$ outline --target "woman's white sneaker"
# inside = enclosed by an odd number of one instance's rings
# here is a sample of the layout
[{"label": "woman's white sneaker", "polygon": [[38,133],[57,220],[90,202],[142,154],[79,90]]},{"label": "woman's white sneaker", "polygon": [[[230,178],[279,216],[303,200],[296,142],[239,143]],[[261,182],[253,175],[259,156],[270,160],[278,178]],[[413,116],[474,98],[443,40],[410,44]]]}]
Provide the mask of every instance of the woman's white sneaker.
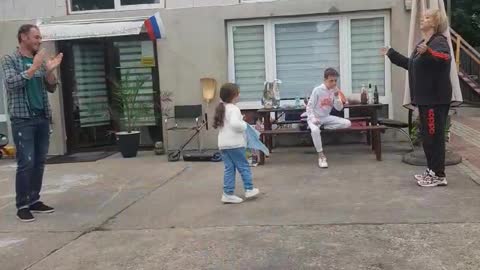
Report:
[{"label": "woman's white sneaker", "polygon": [[245,195],[245,196],[247,199],[255,197],[260,193],[259,189],[255,188],[254,188],[250,190],[246,190]]},{"label": "woman's white sneaker", "polygon": [[447,186],[448,184],[446,177],[440,177],[436,176],[434,172],[431,172],[430,174],[425,177],[422,181],[418,181],[417,184],[422,187],[432,187],[443,186]]},{"label": "woman's white sneaker", "polygon": [[424,181],[426,177],[430,175],[431,174],[431,170],[430,169],[426,169],[426,171],[422,174],[418,174],[414,175],[414,177],[417,182],[422,181]]},{"label": "woman's white sneaker", "polygon": [[233,195],[223,194],[222,197],[221,201],[224,203],[229,204],[238,204],[243,202],[243,199],[235,195]]}]

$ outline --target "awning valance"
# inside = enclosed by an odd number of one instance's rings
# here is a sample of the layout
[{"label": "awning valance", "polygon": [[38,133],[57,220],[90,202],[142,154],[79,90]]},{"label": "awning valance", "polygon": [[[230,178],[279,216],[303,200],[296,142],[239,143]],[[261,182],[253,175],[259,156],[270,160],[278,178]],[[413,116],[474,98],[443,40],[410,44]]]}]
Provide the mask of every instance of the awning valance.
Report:
[{"label": "awning valance", "polygon": [[120,36],[135,35],[141,34],[142,30],[146,30],[151,38],[154,39],[164,38],[165,36],[163,24],[158,13],[150,17],[119,18],[88,20],[62,21],[43,23],[38,24],[44,41],[66,40],[92,38]]},{"label": "awning valance", "polygon": [[61,40],[107,37],[115,36],[136,35],[141,33],[144,21],[129,21],[127,22],[113,22],[91,23],[73,23],[49,24],[39,25],[40,30],[44,41]]}]

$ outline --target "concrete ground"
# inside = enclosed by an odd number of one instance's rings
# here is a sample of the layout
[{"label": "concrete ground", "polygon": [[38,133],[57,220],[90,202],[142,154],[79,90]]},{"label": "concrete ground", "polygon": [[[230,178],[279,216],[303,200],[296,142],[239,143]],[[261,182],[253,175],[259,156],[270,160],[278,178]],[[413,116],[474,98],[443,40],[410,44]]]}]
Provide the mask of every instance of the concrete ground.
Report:
[{"label": "concrete ground", "polygon": [[[23,224],[16,220],[14,205],[14,165],[4,161],[0,166],[0,269],[64,270],[81,269],[343,269],[349,270],[412,269],[480,269],[480,187],[461,166],[448,167],[449,187],[431,189],[418,187],[411,176],[424,169],[401,163],[401,156],[409,149],[407,144],[384,145],[384,160],[378,163],[365,145],[327,146],[330,168],[324,171],[316,167],[316,155],[308,148],[285,148],[276,150],[265,166],[254,168],[255,184],[263,191],[259,198],[237,205],[224,205],[220,203],[223,167],[221,163],[168,163],[165,159],[146,152],[137,158],[127,160],[116,156],[94,163],[49,165],[46,174],[43,200],[56,207],[56,213],[49,215],[38,215],[35,223]],[[242,195],[243,189],[239,180],[237,194]]]}]

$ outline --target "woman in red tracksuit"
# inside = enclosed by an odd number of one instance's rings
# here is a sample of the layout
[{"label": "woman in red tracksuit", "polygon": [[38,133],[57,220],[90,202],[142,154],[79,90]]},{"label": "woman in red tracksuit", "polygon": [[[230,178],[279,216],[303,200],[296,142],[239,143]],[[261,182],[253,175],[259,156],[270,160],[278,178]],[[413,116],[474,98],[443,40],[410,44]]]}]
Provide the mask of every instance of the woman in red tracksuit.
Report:
[{"label": "woman in red tracksuit", "polygon": [[415,175],[418,185],[425,187],[446,186],[447,182],[445,171],[445,129],[452,96],[452,88],[450,79],[451,61],[450,49],[447,38],[443,34],[448,28],[447,17],[439,10],[427,10],[420,22],[420,28],[424,38],[418,44],[416,49],[409,59],[391,48],[384,48],[382,53],[390,58],[392,63],[408,70],[408,76],[411,94],[412,104],[418,107],[420,116],[424,150],[427,160],[428,168],[423,174]]}]

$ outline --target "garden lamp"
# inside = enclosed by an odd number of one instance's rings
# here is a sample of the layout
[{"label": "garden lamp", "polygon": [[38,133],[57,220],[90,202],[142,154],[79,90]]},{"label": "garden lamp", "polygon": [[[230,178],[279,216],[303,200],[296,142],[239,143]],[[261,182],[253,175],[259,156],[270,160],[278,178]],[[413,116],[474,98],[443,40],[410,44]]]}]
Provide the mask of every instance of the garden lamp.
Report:
[{"label": "garden lamp", "polygon": [[216,80],[212,78],[201,78],[200,80],[202,88],[203,99],[206,101],[207,105],[207,109],[205,113],[205,120],[207,123],[206,128],[208,131],[208,114],[207,116],[208,107],[209,103],[214,99],[216,90],[217,84]]}]

